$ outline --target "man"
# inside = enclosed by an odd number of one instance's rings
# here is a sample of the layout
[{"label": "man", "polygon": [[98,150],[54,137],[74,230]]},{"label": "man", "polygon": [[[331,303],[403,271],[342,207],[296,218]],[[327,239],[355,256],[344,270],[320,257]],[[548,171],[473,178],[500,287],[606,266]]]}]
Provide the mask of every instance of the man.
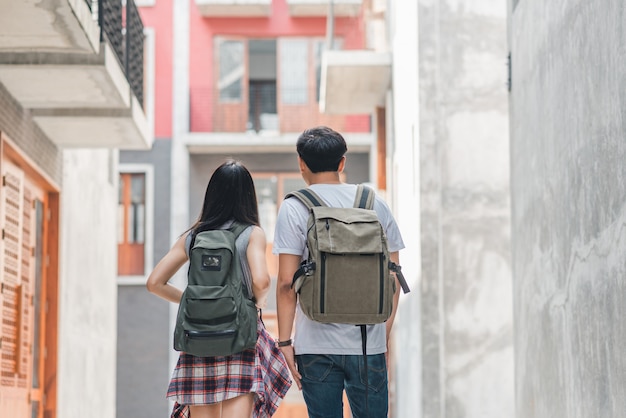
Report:
[{"label": "man", "polygon": [[[286,359],[295,382],[302,391],[310,418],[341,418],[343,414],[342,396],[345,389],[353,416],[359,418],[369,416],[373,418],[388,417],[388,389],[386,355],[389,337],[397,308],[400,286],[397,282],[392,314],[385,323],[367,326],[368,400],[366,407],[365,375],[362,371],[363,361],[361,333],[359,326],[344,324],[327,324],[314,321],[306,317],[300,309],[295,291],[291,287],[292,279],[302,260],[307,258],[306,233],[309,209],[297,199],[291,198],[282,202],[277,219],[273,252],[279,255],[279,264],[277,294],[277,306],[279,337],[278,343]],[[297,141],[298,164],[304,181],[329,207],[352,207],[356,195],[357,185],[342,183],[340,176],[345,166],[347,146],[341,134],[327,127],[316,127],[302,132]],[[388,207],[380,197],[376,196],[374,208],[387,237],[391,261],[399,265],[399,252],[404,246],[398,227]],[[295,336],[292,344],[291,338],[295,319]]]}]

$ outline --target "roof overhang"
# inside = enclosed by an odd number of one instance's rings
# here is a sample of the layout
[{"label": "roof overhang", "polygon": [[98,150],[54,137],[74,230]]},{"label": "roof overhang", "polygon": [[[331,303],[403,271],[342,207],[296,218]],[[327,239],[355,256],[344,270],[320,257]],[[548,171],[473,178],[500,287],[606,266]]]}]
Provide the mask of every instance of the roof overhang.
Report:
[{"label": "roof overhang", "polygon": [[[182,139],[190,154],[233,153],[231,154],[244,153],[283,153],[294,155],[296,143],[298,137],[300,133],[288,133],[272,136],[265,136],[256,134],[240,133],[187,133]],[[373,133],[343,133],[347,143],[350,152],[370,152],[375,143],[375,137]]]},{"label": "roof overhang", "polygon": [[322,60],[322,65],[320,101],[320,109],[323,113],[336,114],[349,114],[372,113],[377,106],[384,106],[385,98],[391,82],[391,54],[361,50],[337,51],[331,50],[324,53]]}]

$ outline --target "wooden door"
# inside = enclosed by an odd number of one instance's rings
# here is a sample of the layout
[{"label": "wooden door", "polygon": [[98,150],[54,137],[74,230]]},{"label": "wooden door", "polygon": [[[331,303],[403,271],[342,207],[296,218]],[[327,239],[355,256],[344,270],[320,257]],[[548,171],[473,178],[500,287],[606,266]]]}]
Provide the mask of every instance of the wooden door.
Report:
[{"label": "wooden door", "polygon": [[43,418],[44,401],[43,388],[44,356],[43,343],[46,339],[44,326],[46,311],[43,307],[42,298],[45,281],[43,264],[44,254],[44,213],[46,213],[46,194],[21,168],[9,161],[3,159],[1,164],[2,184],[0,195],[0,226],[2,233],[0,244],[0,268],[2,272],[0,279],[0,350],[1,356],[0,373],[0,416]]}]

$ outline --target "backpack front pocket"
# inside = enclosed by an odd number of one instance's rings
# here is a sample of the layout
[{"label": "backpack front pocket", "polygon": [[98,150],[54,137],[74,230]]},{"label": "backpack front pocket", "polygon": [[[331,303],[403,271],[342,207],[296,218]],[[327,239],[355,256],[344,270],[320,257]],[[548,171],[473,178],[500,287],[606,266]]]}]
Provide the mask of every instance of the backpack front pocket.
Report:
[{"label": "backpack front pocket", "polygon": [[188,286],[183,296],[186,300],[184,315],[185,321],[190,325],[201,324],[206,326],[202,328],[213,332],[212,326],[214,326],[216,331],[231,329],[235,329],[237,312],[235,300],[228,287],[214,286]]}]

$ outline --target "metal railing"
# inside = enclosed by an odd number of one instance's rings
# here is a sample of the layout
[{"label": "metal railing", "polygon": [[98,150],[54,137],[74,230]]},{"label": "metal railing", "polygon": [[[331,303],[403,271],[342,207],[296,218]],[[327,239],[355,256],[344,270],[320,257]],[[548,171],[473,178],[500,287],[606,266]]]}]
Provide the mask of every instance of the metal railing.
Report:
[{"label": "metal railing", "polygon": [[100,42],[108,41],[125,73],[127,79],[133,92],[143,107],[143,91],[144,81],[143,77],[144,65],[144,43],[143,24],[137,8],[133,0],[85,0],[93,15],[100,27]]},{"label": "metal railing", "polygon": [[143,107],[143,92],[144,80],[143,76],[144,68],[144,41],[143,24],[136,6],[133,0],[127,0],[126,11],[126,31],[125,36],[126,40],[125,47],[125,71],[131,87],[137,98]]}]

